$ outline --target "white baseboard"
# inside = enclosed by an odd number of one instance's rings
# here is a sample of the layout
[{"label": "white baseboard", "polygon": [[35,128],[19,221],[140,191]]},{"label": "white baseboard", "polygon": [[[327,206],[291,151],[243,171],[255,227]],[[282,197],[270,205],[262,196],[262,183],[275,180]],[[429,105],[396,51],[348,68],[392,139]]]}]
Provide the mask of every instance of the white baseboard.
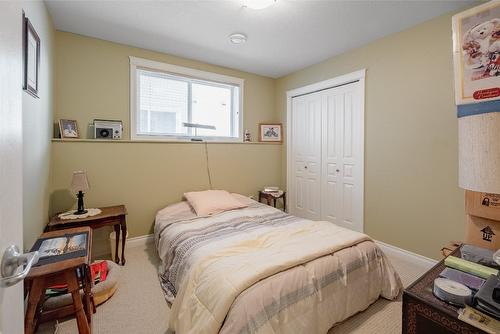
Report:
[{"label": "white baseboard", "polygon": [[[125,244],[126,249],[137,247],[145,247],[154,242],[154,234],[150,234],[136,237],[128,238]],[[99,240],[94,240],[93,247],[93,257],[98,258],[96,257],[101,257],[107,255],[111,253],[109,239],[103,239]]]},{"label": "white baseboard", "polygon": [[127,239],[126,246],[126,248],[130,248],[142,246],[146,246],[149,244],[154,242],[154,235],[152,234],[148,234],[150,235],[145,235],[131,238]]},{"label": "white baseboard", "polygon": [[429,269],[435,265],[438,261],[400,248],[377,240],[375,242],[382,250],[386,255],[397,257],[413,263],[424,268]]}]

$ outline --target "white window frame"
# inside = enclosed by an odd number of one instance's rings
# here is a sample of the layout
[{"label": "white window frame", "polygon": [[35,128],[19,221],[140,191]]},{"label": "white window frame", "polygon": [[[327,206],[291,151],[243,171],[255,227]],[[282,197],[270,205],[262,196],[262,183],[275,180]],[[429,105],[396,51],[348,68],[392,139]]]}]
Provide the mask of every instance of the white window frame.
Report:
[{"label": "white window frame", "polygon": [[[198,138],[204,141],[239,142],[243,142],[243,115],[244,79],[219,74],[155,61],[131,56],[129,56],[130,62],[130,134],[131,140],[138,141],[180,141],[182,142],[189,141],[193,138]],[[137,114],[138,110],[137,105],[138,101],[137,92],[137,69],[142,69],[163,72],[173,75],[177,75],[197,79],[204,80],[216,83],[234,85],[239,87],[239,102],[238,137],[195,136],[165,135],[137,135]]]}]

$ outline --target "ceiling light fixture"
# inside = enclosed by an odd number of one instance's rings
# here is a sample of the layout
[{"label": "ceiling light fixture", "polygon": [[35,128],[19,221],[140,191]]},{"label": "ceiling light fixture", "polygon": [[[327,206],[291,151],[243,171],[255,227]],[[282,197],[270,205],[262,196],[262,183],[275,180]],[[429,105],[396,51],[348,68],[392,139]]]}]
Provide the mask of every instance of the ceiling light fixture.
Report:
[{"label": "ceiling light fixture", "polygon": [[232,44],[242,44],[246,42],[247,41],[247,37],[245,34],[239,33],[234,33],[230,35],[229,38]]},{"label": "ceiling light fixture", "polygon": [[243,2],[243,6],[246,7],[257,10],[263,9],[268,7],[274,4],[277,0],[244,0]]}]

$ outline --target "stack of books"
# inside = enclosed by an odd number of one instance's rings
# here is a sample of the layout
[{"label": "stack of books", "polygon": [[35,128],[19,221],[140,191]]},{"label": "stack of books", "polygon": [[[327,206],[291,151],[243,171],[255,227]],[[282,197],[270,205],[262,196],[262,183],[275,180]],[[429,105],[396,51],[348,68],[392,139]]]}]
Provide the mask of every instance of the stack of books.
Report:
[{"label": "stack of books", "polygon": [[[436,297],[449,303],[463,308],[459,310],[458,318],[463,321],[488,333],[500,333],[500,285],[499,270],[491,267],[483,265],[453,256],[448,256],[443,263],[447,266],[440,274],[440,278],[435,280],[433,291]],[[484,249],[481,249],[481,255],[484,255]],[[472,246],[467,246],[470,252]]]},{"label": "stack of books", "polygon": [[278,198],[283,195],[284,192],[277,187],[271,186],[273,187],[269,186],[264,188],[263,192],[271,195],[275,197],[276,198]]}]

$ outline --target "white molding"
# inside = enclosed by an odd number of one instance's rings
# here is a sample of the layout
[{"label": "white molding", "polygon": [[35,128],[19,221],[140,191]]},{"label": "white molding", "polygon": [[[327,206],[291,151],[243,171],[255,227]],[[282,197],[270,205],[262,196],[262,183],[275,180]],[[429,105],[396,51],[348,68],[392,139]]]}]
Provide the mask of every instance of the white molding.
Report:
[{"label": "white molding", "polygon": [[375,239],[375,242],[381,249],[386,255],[390,255],[404,260],[405,261],[410,262],[416,265],[429,269],[439,262],[438,261],[400,248],[383,242]]},{"label": "white molding", "polygon": [[366,73],[366,69],[362,69],[357,71],[322,81],[287,91],[287,99],[292,98],[296,96],[307,94],[322,90],[327,89],[346,84],[353,82],[362,80],[364,81]]},{"label": "white molding", "polygon": [[239,87],[238,135],[238,137],[200,137],[203,141],[238,142],[243,142],[244,96],[245,79],[215,73],[161,62],[130,56],[129,55],[130,67],[130,104],[129,108],[130,126],[130,139],[136,141],[178,141],[180,142],[191,141],[191,137],[183,136],[168,136],[136,135],[136,128],[137,98],[136,85],[137,77],[136,72],[137,68],[142,68],[165,72],[174,75],[178,75],[194,79],[198,79],[237,86]]},{"label": "white molding", "polygon": [[147,234],[149,235],[137,236],[139,237],[134,237],[127,239],[126,244],[125,244],[127,249],[130,248],[138,247],[142,246],[144,247],[148,245],[149,244],[154,242],[154,234]]},{"label": "white molding", "polygon": [[359,82],[361,90],[360,99],[360,111],[362,118],[360,126],[360,148],[362,153],[360,157],[361,173],[362,177],[360,181],[360,187],[362,190],[361,198],[360,200],[362,209],[360,213],[361,221],[361,232],[364,232],[364,192],[365,146],[365,83],[366,69],[359,70],[336,77],[308,85],[287,91],[286,96],[286,151],[287,155],[286,164],[286,185],[290,201],[288,208],[292,207],[293,203],[293,184],[291,181],[292,152],[291,137],[291,120],[292,98],[298,96],[315,92],[355,82]]},{"label": "white molding", "polygon": [[213,81],[225,84],[243,85],[245,80],[244,79],[215,73],[176,65],[140,58],[132,56],[129,56],[130,61],[130,65],[134,65],[136,67],[146,68],[163,71],[173,74],[179,74],[197,79],[201,79]]},{"label": "white molding", "polygon": [[[138,247],[145,247],[154,242],[154,234],[145,235],[136,237],[128,238],[125,244],[126,249]],[[93,247],[93,257],[97,258],[100,257],[111,254],[109,239],[95,240]],[[121,255],[121,249],[119,249],[119,255]]]}]

